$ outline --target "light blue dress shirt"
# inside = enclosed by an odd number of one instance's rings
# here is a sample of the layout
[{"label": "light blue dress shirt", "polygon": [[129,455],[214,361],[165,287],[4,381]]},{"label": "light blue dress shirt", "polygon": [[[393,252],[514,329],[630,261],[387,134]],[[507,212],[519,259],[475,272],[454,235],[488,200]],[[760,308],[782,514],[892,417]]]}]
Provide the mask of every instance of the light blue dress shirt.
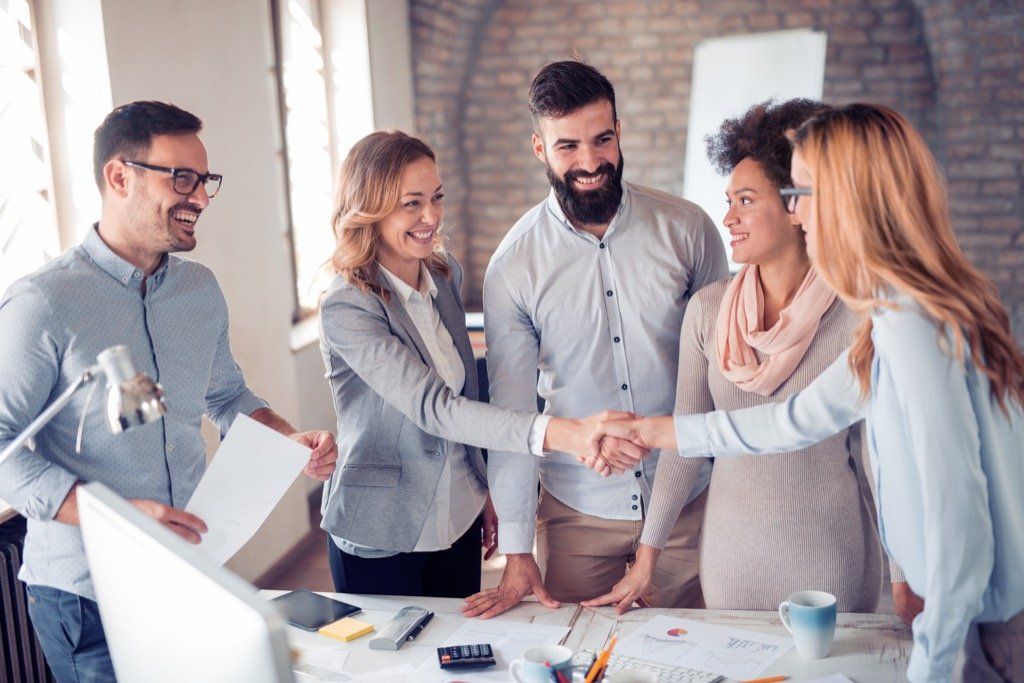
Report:
[{"label": "light blue dress shirt", "polygon": [[[661,415],[672,411],[679,359],[679,332],[687,303],[697,289],[728,276],[724,246],[710,218],[695,204],[649,188],[625,182],[622,201],[602,240],[572,227],[553,194],[524,215],[508,233],[490,261],[484,284],[485,324],[491,403],[525,412],[535,410],[537,394],[545,400],[545,414],[576,419],[609,409]],[[632,471],[604,479],[568,454],[554,452],[539,460],[491,450],[488,465],[489,486],[499,519],[499,549],[506,553],[531,553],[536,525],[537,478],[554,497],[583,514],[614,520],[642,520],[644,502],[649,500],[659,454],[653,453]],[[691,495],[691,499],[705,490],[710,473],[709,465]]]},{"label": "light blue dress shirt", "polygon": [[[0,496],[29,519],[20,578],[28,584],[49,586],[94,599],[79,528],[52,520],[75,481],[101,481],[124,497],[149,499],[184,508],[205,470],[205,445],[200,433],[201,417],[205,414],[225,433],[238,412],[248,414],[267,405],[249,390],[229,348],[227,304],[211,270],[200,264],[169,255],[150,277],[109,250],[94,227],[80,244],[9,287],[0,302],[0,450],[13,440],[31,421],[95,361],[98,353],[113,345],[126,344],[137,369],[162,383],[170,408],[164,419],[113,436],[105,422],[103,381],[97,381],[91,403],[86,387],[37,435],[35,453],[24,447],[0,465]],[[74,452],[78,421],[87,406],[81,453]]]},{"label": "light blue dress shirt", "polygon": [[874,349],[870,393],[863,402],[845,353],[812,384],[784,402],[737,411],[675,417],[676,434],[682,454],[723,456],[744,453],[766,453],[804,448],[865,417],[872,465],[876,481],[880,538],[888,553],[902,566],[911,588],[925,599],[925,608],[913,623],[914,645],[907,675],[912,682],[948,681],[971,624],[1008,621],[1024,608],[1024,410],[1010,399],[1007,416],[991,396],[989,378],[970,361],[958,362],[943,348],[953,348],[950,336],[940,337],[934,322],[915,302],[903,297],[895,299],[900,308],[872,314]]}]

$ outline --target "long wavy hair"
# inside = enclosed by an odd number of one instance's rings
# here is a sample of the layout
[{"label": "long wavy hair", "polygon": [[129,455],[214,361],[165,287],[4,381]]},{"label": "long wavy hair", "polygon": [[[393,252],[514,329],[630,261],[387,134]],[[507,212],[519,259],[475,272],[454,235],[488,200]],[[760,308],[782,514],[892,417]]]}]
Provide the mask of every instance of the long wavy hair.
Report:
[{"label": "long wavy hair", "polygon": [[[865,321],[856,331],[848,359],[865,397],[868,393],[873,355],[871,309],[897,306],[884,297],[886,291],[896,290],[911,297],[935,320],[943,349],[963,362],[967,346],[974,364],[989,377],[992,396],[1006,413],[1008,397],[1024,405],[1024,357],[1014,341],[1006,311],[992,282],[969,262],[958,245],[950,221],[945,185],[934,159],[920,134],[896,111],[880,105],[854,104],[817,115],[798,130],[795,147],[810,171],[814,185],[813,220],[817,223],[815,265],[818,271],[852,309],[865,315]],[[944,341],[946,332],[954,339],[954,350]]]},{"label": "long wavy hair", "polygon": [[[342,166],[335,193],[332,215],[332,228],[336,238],[336,246],[331,258],[332,269],[361,290],[374,292],[385,301],[390,301],[390,292],[379,284],[380,271],[378,262],[382,221],[399,205],[401,177],[407,166],[424,158],[437,162],[434,152],[426,143],[403,132],[391,130],[374,132],[361,139],[352,147]],[[440,228],[435,235],[432,255],[425,260],[427,268],[446,277],[451,277]]]}]

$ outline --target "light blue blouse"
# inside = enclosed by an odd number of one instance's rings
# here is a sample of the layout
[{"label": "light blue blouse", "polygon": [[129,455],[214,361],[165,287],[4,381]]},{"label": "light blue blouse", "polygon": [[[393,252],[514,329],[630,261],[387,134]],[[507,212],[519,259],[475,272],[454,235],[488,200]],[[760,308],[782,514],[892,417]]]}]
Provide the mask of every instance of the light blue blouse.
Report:
[{"label": "light blue blouse", "polygon": [[898,298],[899,309],[873,313],[874,356],[869,397],[863,402],[845,352],[813,383],[784,402],[736,411],[674,417],[674,425],[681,454],[722,456],[798,450],[831,435],[862,418],[866,419],[871,461],[878,490],[879,533],[886,551],[902,566],[912,590],[925,598],[925,610],[913,621],[914,645],[907,674],[910,681],[948,681],[971,622],[1005,622],[1024,609],[1024,412],[1019,404],[1008,400],[1008,416],[991,397],[989,379],[971,361],[953,361],[949,336],[938,333],[935,323],[912,299]]}]

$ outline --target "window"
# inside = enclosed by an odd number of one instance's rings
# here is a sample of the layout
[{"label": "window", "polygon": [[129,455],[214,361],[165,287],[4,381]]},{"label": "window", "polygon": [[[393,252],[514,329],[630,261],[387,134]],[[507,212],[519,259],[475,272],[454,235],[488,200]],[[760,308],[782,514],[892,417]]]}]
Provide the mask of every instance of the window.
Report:
[{"label": "window", "polygon": [[280,106],[284,135],[290,220],[290,235],[295,275],[297,321],[315,311],[318,300],[331,275],[327,267],[335,242],[330,223],[335,179],[339,166],[353,143],[374,129],[370,88],[368,46],[364,0],[270,0],[274,19]]},{"label": "window", "polygon": [[0,166],[0,293],[16,279],[33,271],[59,252],[59,235],[55,211],[52,201],[52,180],[31,7],[27,0],[0,0],[0,158],[3,162]]},{"label": "window", "polygon": [[[716,224],[727,246],[729,242],[728,232],[722,224],[726,213],[725,192],[728,180],[715,172],[705,157],[704,136],[715,134],[725,118],[738,117],[751,106],[767,99],[782,101],[797,97],[821,99],[822,95],[827,36],[824,32],[807,29],[792,30],[717,38],[700,41],[695,49],[685,163],[683,196],[701,206]],[[731,269],[738,268],[730,259]]]}]

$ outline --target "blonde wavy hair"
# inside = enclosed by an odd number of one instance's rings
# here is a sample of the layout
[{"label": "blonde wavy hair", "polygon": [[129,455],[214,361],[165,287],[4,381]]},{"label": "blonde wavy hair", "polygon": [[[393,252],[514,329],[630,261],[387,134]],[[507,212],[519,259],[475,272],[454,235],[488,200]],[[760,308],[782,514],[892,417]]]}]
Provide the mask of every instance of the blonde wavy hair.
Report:
[{"label": "blonde wavy hair", "polygon": [[1013,337],[1008,316],[994,285],[971,264],[960,249],[951,226],[945,187],[936,163],[919,133],[896,111],[880,105],[854,104],[815,116],[797,131],[796,149],[810,171],[814,184],[813,220],[817,223],[815,265],[818,271],[852,309],[865,315],[865,320],[855,333],[848,360],[864,395],[868,394],[873,356],[871,309],[897,306],[883,297],[886,290],[895,290],[912,297],[936,322],[939,334],[950,333],[956,348],[945,350],[963,362],[966,344],[974,364],[990,378],[992,395],[1005,413],[1007,396],[1024,405],[1024,358]]},{"label": "blonde wavy hair", "polygon": [[[333,270],[361,290],[374,292],[385,301],[390,301],[390,292],[379,284],[380,271],[378,262],[382,221],[399,205],[402,173],[408,165],[427,157],[436,163],[436,157],[432,149],[421,140],[400,131],[390,130],[371,133],[357,142],[351,149],[342,165],[335,193],[332,215],[332,227],[336,240],[336,246],[330,261]],[[435,235],[433,252],[426,260],[427,269],[449,278],[450,271],[440,230]]]}]

